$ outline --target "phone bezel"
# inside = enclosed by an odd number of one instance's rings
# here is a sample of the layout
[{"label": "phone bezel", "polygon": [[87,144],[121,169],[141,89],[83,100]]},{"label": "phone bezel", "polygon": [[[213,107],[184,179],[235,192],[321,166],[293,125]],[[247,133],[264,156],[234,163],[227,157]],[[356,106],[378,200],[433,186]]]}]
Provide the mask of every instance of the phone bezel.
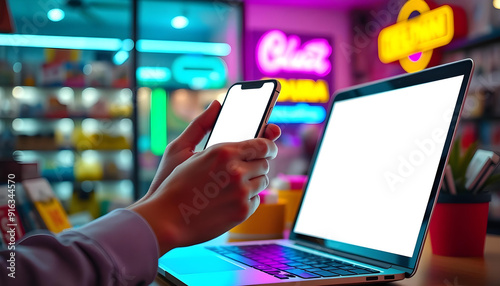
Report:
[{"label": "phone bezel", "polygon": [[262,88],[265,83],[271,82],[274,86],[273,91],[269,96],[268,102],[266,106],[265,111],[261,117],[260,121],[259,126],[254,136],[256,138],[262,136],[266,122],[269,118],[272,110],[277,100],[280,90],[281,86],[278,80],[274,79],[264,79],[266,80],[249,81],[245,81],[237,82],[230,86],[222,103],[218,114],[214,124],[203,149],[205,150],[209,142],[214,128],[224,107],[226,100],[230,93],[232,88],[236,86],[241,85],[241,90],[252,89],[257,89]]}]

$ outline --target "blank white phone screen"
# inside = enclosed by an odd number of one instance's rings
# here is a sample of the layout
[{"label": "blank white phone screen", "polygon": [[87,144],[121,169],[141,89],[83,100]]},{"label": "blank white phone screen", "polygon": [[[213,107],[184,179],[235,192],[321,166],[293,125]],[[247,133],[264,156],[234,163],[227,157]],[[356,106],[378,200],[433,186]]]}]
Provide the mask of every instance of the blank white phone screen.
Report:
[{"label": "blank white phone screen", "polygon": [[307,235],[341,242],[410,257],[413,253],[441,156],[462,82],[463,75],[362,97],[340,101],[335,103],[308,185],[295,228],[295,232]]},{"label": "blank white phone screen", "polygon": [[246,140],[255,138],[257,134],[262,118],[266,111],[267,106],[274,92],[274,83],[270,82],[265,82],[261,88],[242,89],[242,85],[238,84],[231,87],[226,96],[224,103],[211,134],[206,147],[207,148],[215,144],[227,142],[240,142]]}]

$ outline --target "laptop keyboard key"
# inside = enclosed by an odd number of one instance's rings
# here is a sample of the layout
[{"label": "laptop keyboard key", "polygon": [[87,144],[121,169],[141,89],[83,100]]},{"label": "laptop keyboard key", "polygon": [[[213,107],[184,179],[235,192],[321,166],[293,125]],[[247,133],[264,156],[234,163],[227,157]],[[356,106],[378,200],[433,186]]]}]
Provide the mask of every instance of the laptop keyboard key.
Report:
[{"label": "laptop keyboard key", "polygon": [[292,274],[305,279],[312,278],[317,278],[322,276],[312,273],[299,269],[291,269],[286,271]]},{"label": "laptop keyboard key", "polygon": [[287,266],[280,266],[282,267],[277,267],[282,270],[294,269],[297,267]]},{"label": "laptop keyboard key", "polygon": [[274,267],[275,268],[281,269],[283,267],[290,267],[284,264],[281,264],[271,263],[267,265]]},{"label": "laptop keyboard key", "polygon": [[338,274],[327,271],[323,271],[325,270],[321,271],[318,271],[314,272],[314,273],[319,275],[323,277],[332,277],[341,276]]},{"label": "laptop keyboard key", "polygon": [[286,265],[295,267],[300,268],[301,266],[305,266],[305,264],[297,262],[293,262],[291,263],[287,263]]},{"label": "laptop keyboard key", "polygon": [[257,265],[253,267],[260,270],[264,270],[262,271],[267,270],[274,269],[273,267],[266,265]]},{"label": "laptop keyboard key", "polygon": [[309,272],[313,272],[320,271],[323,269],[317,268],[309,268],[305,269],[301,269],[306,271]]},{"label": "laptop keyboard key", "polygon": [[334,262],[332,263],[328,263],[329,266],[336,267],[340,267],[345,265],[340,263]]},{"label": "laptop keyboard key", "polygon": [[232,254],[226,254],[225,256],[247,265],[250,266],[254,267],[262,264],[256,261],[245,257],[241,255],[234,253],[230,253]]},{"label": "laptop keyboard key", "polygon": [[297,268],[305,270],[310,269],[311,269],[315,268],[309,265],[303,265],[305,266],[295,267],[296,268]]},{"label": "laptop keyboard key", "polygon": [[350,271],[355,273],[358,274],[370,274],[372,273],[368,271],[363,269],[353,269],[355,270],[350,270]]},{"label": "laptop keyboard key", "polygon": [[289,277],[290,276],[279,274],[273,275],[277,278],[282,279],[288,279]]},{"label": "laptop keyboard key", "polygon": [[255,258],[254,260],[261,263],[266,264],[270,263],[274,263],[274,261],[270,259],[262,258]]},{"label": "laptop keyboard key", "polygon": [[298,262],[293,260],[287,259],[276,259],[276,263],[277,262],[284,264],[292,263],[296,263]]},{"label": "laptop keyboard key", "polygon": [[338,274],[343,276],[356,275],[356,273],[344,270],[338,269],[340,270],[332,270],[331,272]]},{"label": "laptop keyboard key", "polygon": [[310,265],[316,268],[324,268],[329,267],[329,265],[323,264],[312,264]]},{"label": "laptop keyboard key", "polygon": [[347,270],[351,271],[349,270],[359,269],[354,267],[348,266],[341,266],[337,268],[339,268],[340,269]]}]

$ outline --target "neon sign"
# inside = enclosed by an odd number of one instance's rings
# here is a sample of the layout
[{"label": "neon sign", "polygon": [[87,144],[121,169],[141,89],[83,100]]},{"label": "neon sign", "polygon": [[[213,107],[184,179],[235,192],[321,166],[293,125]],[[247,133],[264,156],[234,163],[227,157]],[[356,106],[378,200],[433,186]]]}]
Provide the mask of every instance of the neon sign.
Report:
[{"label": "neon sign", "polygon": [[325,119],[326,115],[326,111],[323,106],[319,106],[311,105],[304,103],[300,103],[295,105],[276,105],[273,110],[269,122],[276,123],[296,123],[315,124],[322,123]]},{"label": "neon sign", "polygon": [[258,42],[256,49],[256,57],[257,65],[261,72],[267,75],[273,75],[283,71],[286,72],[294,72],[314,74],[320,76],[324,76],[330,73],[331,69],[330,56],[332,52],[332,48],[326,39],[319,38],[310,40],[301,45],[301,41],[299,37],[295,35],[286,36],[282,31],[276,30],[271,30],[263,35]]},{"label": "neon sign", "polygon": [[167,83],[171,78],[172,74],[169,68],[165,67],[138,67],[136,72],[137,80],[143,85],[159,85]]},{"label": "neon sign", "polygon": [[[410,72],[415,72],[426,68],[430,61],[433,53],[433,49],[446,45],[451,41],[454,35],[454,14],[452,8],[446,4],[431,11],[427,3],[422,0],[408,0],[403,6],[398,16],[397,23],[382,30],[379,35],[378,42],[380,60],[384,63],[389,63],[398,60],[405,71]],[[410,17],[417,13],[417,17]]]},{"label": "neon sign", "polygon": [[266,78],[277,78],[281,84],[281,90],[278,102],[274,108],[269,120],[270,122],[286,124],[320,124],[324,122],[326,114],[326,108],[331,97],[330,91],[333,87],[333,38],[304,34],[289,34],[279,30],[269,30],[267,31],[253,31],[249,32],[246,51],[255,52],[250,56],[245,57],[247,68],[245,78],[251,80]]},{"label": "neon sign", "polygon": [[194,89],[221,88],[225,85],[227,78],[227,66],[223,59],[216,57],[195,56],[189,55],[184,55],[175,59],[172,65],[172,73],[174,78],[177,82],[187,84]]},{"label": "neon sign", "polygon": [[330,97],[327,81],[320,79],[316,80],[308,79],[287,79],[279,78],[281,85],[281,91],[277,102],[298,102],[321,103],[327,103]]}]

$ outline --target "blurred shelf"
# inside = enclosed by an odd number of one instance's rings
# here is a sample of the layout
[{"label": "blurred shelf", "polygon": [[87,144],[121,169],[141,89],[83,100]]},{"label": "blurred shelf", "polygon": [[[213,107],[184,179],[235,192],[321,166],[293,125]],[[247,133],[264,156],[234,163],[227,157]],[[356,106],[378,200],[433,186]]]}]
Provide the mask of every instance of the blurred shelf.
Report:
[{"label": "blurred shelf", "polygon": [[493,71],[486,73],[481,73],[483,74],[478,73],[473,75],[469,88],[469,93],[478,92],[476,91],[484,90],[488,90],[493,91],[500,87],[500,70],[493,70]]},{"label": "blurred shelf", "polygon": [[126,150],[130,150],[130,148],[126,148],[104,149],[83,149],[69,148],[49,149],[25,149],[15,148],[16,151],[24,151],[43,152],[53,152],[68,151],[81,152],[89,150],[103,152],[110,152]]},{"label": "blurred shelf", "polygon": [[60,89],[66,87],[76,90],[83,90],[89,88],[94,88],[94,89],[106,91],[107,90],[111,91],[115,91],[125,89],[130,89],[130,87],[128,86],[117,87],[103,86],[70,86],[66,85],[48,86],[42,86],[44,85],[36,86],[17,85],[13,85],[9,84],[11,85],[5,85],[0,87],[1,88],[11,89],[17,87],[27,88],[44,89],[42,90]]},{"label": "blurred shelf", "polygon": [[89,150],[101,152],[107,152],[111,153],[118,152],[124,150],[131,150],[130,148],[126,148],[106,149],[85,149],[67,148],[61,148],[57,149],[14,149],[17,151],[25,151],[38,152],[42,152],[46,153],[53,152],[55,153],[63,151],[68,151],[81,152]]},{"label": "blurred shelf", "polygon": [[466,50],[471,49],[491,43],[498,41],[500,41],[500,30],[497,29],[485,35],[479,36],[472,38],[464,38],[458,39],[453,41],[445,47],[443,49],[444,52],[452,52],[460,50]]},{"label": "blurred shelf", "polygon": [[500,117],[498,116],[481,116],[483,117],[465,118],[461,118],[460,121],[463,122],[473,122],[490,121],[500,121]]},{"label": "blurred shelf", "polygon": [[69,119],[80,120],[88,119],[107,120],[116,120],[127,119],[131,119],[131,117],[129,116],[116,117],[94,116],[73,116],[69,115],[69,116],[54,117],[40,116],[16,116],[10,117],[4,116],[0,116],[0,119],[5,120],[24,119],[32,119],[51,120]]},{"label": "blurred shelf", "polygon": [[119,183],[123,181],[129,181],[132,179],[128,178],[112,178],[94,179],[85,180],[67,179],[62,179],[58,180],[49,178],[45,178],[51,183],[69,182],[76,183],[81,183],[85,181],[95,182],[110,183]]}]

